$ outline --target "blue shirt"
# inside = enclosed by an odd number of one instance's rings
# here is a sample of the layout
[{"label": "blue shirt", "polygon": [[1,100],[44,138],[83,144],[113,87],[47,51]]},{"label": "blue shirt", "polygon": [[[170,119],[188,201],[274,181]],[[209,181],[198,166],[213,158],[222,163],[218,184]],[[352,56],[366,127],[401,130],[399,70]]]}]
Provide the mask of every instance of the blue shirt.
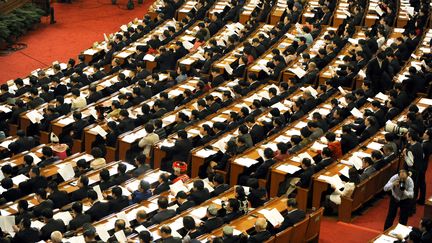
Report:
[{"label": "blue shirt", "polygon": [[137,190],[132,193],[132,199],[130,203],[131,204],[138,203],[151,197],[152,196],[152,192],[149,190],[145,192],[141,192]]}]

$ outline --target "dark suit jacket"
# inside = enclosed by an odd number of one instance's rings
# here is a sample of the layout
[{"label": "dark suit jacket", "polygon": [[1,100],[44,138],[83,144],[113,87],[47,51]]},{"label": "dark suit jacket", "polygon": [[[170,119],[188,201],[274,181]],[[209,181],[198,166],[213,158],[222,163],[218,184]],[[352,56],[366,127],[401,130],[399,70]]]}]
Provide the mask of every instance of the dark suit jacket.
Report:
[{"label": "dark suit jacket", "polygon": [[24,196],[24,195],[19,188],[12,188],[2,193],[2,197],[8,202],[14,201]]},{"label": "dark suit jacket", "polygon": [[86,214],[78,214],[80,215],[76,215],[69,223],[69,230],[75,230],[81,227],[86,223],[91,223],[91,216]]},{"label": "dark suit jacket", "polygon": [[191,141],[188,139],[179,139],[175,142],[175,146],[169,147],[162,146],[161,149],[162,150],[166,152],[168,157],[170,157],[172,161],[188,161],[189,155],[190,152],[193,147]]},{"label": "dark suit jacket", "polygon": [[101,202],[97,201],[99,202],[95,202],[92,207],[85,212],[85,214],[90,215],[92,221],[96,221],[110,214],[111,212],[109,203],[105,202]]},{"label": "dark suit jacket", "polygon": [[214,188],[214,189],[210,194],[211,197],[215,197],[218,196],[229,189],[231,187],[227,184],[221,184]]},{"label": "dark suit jacket", "polygon": [[207,233],[209,233],[218,228],[222,226],[224,223],[223,219],[219,217],[213,217],[215,218],[207,219],[202,226],[200,226],[198,230],[204,234]]},{"label": "dark suit jacket", "polygon": [[306,215],[304,211],[297,209],[288,213],[288,214],[284,219],[284,220],[279,228],[277,228],[275,234],[284,230],[305,219]]},{"label": "dark suit jacket", "polygon": [[46,240],[50,239],[51,235],[51,233],[55,231],[59,231],[63,233],[66,232],[66,227],[62,220],[60,220],[50,219],[41,229],[41,240]]},{"label": "dark suit jacket", "polygon": [[358,140],[357,136],[356,136],[352,134],[342,134],[341,137],[341,145],[343,154],[347,153],[349,151],[354,148],[359,144],[359,140]]},{"label": "dark suit jacket", "polygon": [[54,203],[50,200],[48,199],[42,202],[38,205],[33,208],[33,215],[34,217],[38,217],[42,216],[42,211],[47,208],[52,209],[54,208]]},{"label": "dark suit jacket", "polygon": [[252,235],[248,238],[247,242],[250,243],[261,243],[267,240],[271,237],[271,233],[270,232],[266,230],[266,231],[259,232],[254,235]]},{"label": "dark suit jacket", "polygon": [[16,233],[14,237],[12,238],[11,243],[24,243],[22,242],[30,243],[34,243],[39,241],[40,239],[40,231],[35,228],[30,228],[28,229],[20,230],[20,231]]},{"label": "dark suit jacket", "polygon": [[169,209],[165,210],[164,210],[157,213],[150,219],[151,224],[158,224],[166,220],[175,216],[176,215],[176,211]]},{"label": "dark suit jacket", "polygon": [[180,205],[179,206],[176,210],[176,213],[179,214],[184,211],[196,205],[193,201],[189,200],[187,200],[187,201]]},{"label": "dark suit jacket", "polygon": [[169,185],[172,183],[167,182],[165,183],[163,183],[159,185],[154,189],[153,193],[154,195],[159,194],[166,191],[170,190],[170,189]]},{"label": "dark suit jacket", "polygon": [[207,188],[202,189],[204,190],[198,191],[191,191],[190,195],[189,195],[188,199],[194,202],[195,202],[196,205],[198,205],[210,198],[210,194]]},{"label": "dark suit jacket", "polygon": [[60,208],[64,206],[69,203],[69,199],[68,194],[66,191],[61,191],[57,190],[59,191],[55,191],[47,198],[51,200],[52,200],[54,204],[54,208]]}]

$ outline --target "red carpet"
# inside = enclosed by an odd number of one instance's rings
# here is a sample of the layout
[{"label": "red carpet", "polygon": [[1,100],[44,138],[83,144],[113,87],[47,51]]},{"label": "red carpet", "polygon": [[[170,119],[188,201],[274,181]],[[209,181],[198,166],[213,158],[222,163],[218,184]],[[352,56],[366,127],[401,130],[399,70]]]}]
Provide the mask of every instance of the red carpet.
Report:
[{"label": "red carpet", "polygon": [[57,23],[53,25],[49,25],[49,18],[43,17],[40,26],[34,31],[29,32],[18,41],[27,44],[28,48],[5,56],[0,56],[0,84],[8,80],[27,76],[31,71],[48,66],[54,61],[67,62],[71,57],[76,59],[77,55],[82,51],[90,47],[94,42],[103,40],[103,33],[111,33],[119,30],[120,26],[127,23],[135,18],[142,18],[147,11],[148,7],[152,4],[153,0],[144,0],[145,4],[140,5],[135,2],[135,10],[126,10],[126,6],[127,0],[119,0],[117,5],[111,5],[111,0],[73,0],[73,4],[59,3],[53,4],[55,11],[55,16]]},{"label": "red carpet", "polygon": [[[321,229],[320,242],[328,243],[349,242],[367,242],[377,236],[381,232],[383,231],[384,222],[387,215],[388,206],[389,202],[389,198],[387,196],[382,199],[378,199],[371,203],[371,206],[363,210],[361,216],[355,216],[351,225],[340,222],[336,222],[336,217],[324,217]],[[424,206],[417,205],[416,214],[409,218],[409,225],[417,227],[424,213]],[[426,176],[427,194],[425,195],[429,198],[432,194],[431,182],[432,180],[432,171],[429,167]],[[397,217],[393,223],[397,223],[399,217]]]}]

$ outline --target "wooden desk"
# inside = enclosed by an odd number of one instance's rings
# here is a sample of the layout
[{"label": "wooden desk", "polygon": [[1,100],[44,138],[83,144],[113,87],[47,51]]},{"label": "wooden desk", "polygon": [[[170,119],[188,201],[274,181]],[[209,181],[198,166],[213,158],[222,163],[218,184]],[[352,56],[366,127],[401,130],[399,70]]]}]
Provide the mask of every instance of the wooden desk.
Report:
[{"label": "wooden desk", "polygon": [[[320,34],[317,38],[315,38],[312,44],[308,46],[308,47],[304,52],[304,53],[308,53],[311,59],[315,57],[318,54],[318,50],[323,47],[322,46],[326,44],[326,42],[324,38],[328,33],[331,30],[336,31],[337,29],[333,27],[325,26],[324,26]],[[292,71],[296,68],[302,68],[303,70],[308,67],[303,67],[302,63],[304,62],[304,58],[300,55],[286,67],[282,73],[282,80],[286,82],[290,79],[295,78],[296,74]]]},{"label": "wooden desk", "polygon": [[[158,157],[166,154],[161,149],[162,146],[166,146],[169,147],[174,146],[175,141],[173,140],[177,139],[177,134],[172,135],[174,136],[170,136],[170,139],[166,140],[165,139],[163,143],[159,143],[160,147],[154,145],[154,151],[155,151],[153,159],[155,168],[159,167],[161,163],[162,157]],[[233,81],[231,82],[228,81],[213,89],[208,93],[200,97],[203,97],[208,95],[212,95],[214,97],[220,97],[222,100],[223,92],[227,91],[232,92],[227,85],[229,84],[231,85],[238,82]],[[197,98],[186,104],[178,108],[190,118],[192,110],[197,109],[200,98]],[[176,118],[178,112],[170,112],[165,115],[162,119],[163,127],[168,127],[175,123],[174,119]]]},{"label": "wooden desk", "polygon": [[224,40],[227,41],[229,36],[235,33],[239,33],[244,29],[244,25],[240,23],[231,23],[233,24],[228,24],[223,27],[211,38],[205,42],[205,44],[194,53],[190,53],[185,56],[179,60],[177,64],[178,66],[180,65],[185,66],[187,70],[190,70],[191,66],[197,61],[203,59],[200,57],[204,56],[204,49],[209,48],[211,48],[209,44],[212,39],[216,40],[218,45],[226,48],[225,43],[224,45]]},{"label": "wooden desk", "polygon": [[339,53],[336,58],[325,67],[322,69],[319,75],[319,84],[325,84],[326,81],[332,78],[332,74],[330,70],[332,68],[337,68],[337,66],[344,63],[342,59],[343,59],[343,57],[349,54],[350,50],[355,49],[356,47],[356,42],[358,42],[358,40],[366,38],[365,37],[365,31],[367,30],[359,30],[352,36],[354,37],[350,38],[351,42],[348,42],[345,46]]},{"label": "wooden desk", "polygon": [[[233,185],[237,184],[237,180],[239,175],[244,172],[245,166],[239,159],[244,159],[257,160],[262,157],[261,152],[266,148],[272,148],[273,152],[277,150],[277,142],[288,142],[291,136],[296,134],[300,135],[300,129],[307,125],[307,121],[310,120],[310,114],[321,111],[328,110],[328,104],[331,99],[335,98],[339,98],[342,96],[337,94],[330,97],[323,103],[319,105],[313,110],[298,120],[287,124],[285,128],[276,134],[269,137],[265,140],[257,144],[251,148],[231,159],[230,166],[230,183]],[[296,100],[295,96],[290,99],[292,100]],[[277,188],[272,188],[269,190],[277,190]],[[269,169],[269,175],[271,170]]]},{"label": "wooden desk", "polygon": [[[312,207],[319,207],[321,204],[321,197],[322,193],[328,189],[329,184],[325,180],[319,179],[320,175],[330,176],[337,175],[341,174],[340,170],[343,169],[345,163],[349,168],[351,166],[346,162],[351,156],[355,156],[354,153],[359,151],[369,155],[373,150],[369,146],[372,142],[377,143],[383,138],[385,133],[383,129],[382,129],[373,136],[357,146],[357,147],[350,152],[345,155],[335,163],[329,166],[320,172],[314,175],[313,186],[313,190]],[[406,119],[406,115],[408,112],[408,107],[399,115],[392,121],[400,121]],[[418,98],[413,104],[418,104],[419,108],[424,107],[423,110],[428,106],[423,103],[427,100]]]},{"label": "wooden desk", "polygon": [[[139,126],[132,131],[120,135],[118,141],[118,154],[119,158],[123,160],[126,158],[126,154],[129,150],[134,142],[143,137],[147,134],[143,126]],[[192,90],[197,89],[196,86],[199,81],[199,78],[191,78],[181,84],[174,86],[170,90],[166,91],[171,98],[180,94],[187,89]],[[173,116],[175,117],[177,112],[180,110],[186,109],[186,104],[178,107],[172,111],[165,114],[161,119],[163,122],[163,128],[170,124],[174,123]],[[132,107],[130,113],[134,113],[135,118],[137,114],[142,114],[140,107],[145,103],[152,107],[154,103],[158,98],[160,96],[156,95],[150,99],[137,106]],[[189,103],[196,102],[200,98],[204,97],[207,94],[203,94],[203,95],[192,101]]]},{"label": "wooden desk", "polygon": [[[402,34],[404,31],[404,29],[400,28],[393,28],[391,33],[390,33],[388,37],[377,53],[375,53],[374,57],[377,55],[380,50],[384,50],[389,47],[391,46],[391,44],[395,42],[397,38],[402,36]],[[366,72],[368,65],[365,65],[358,73],[355,78],[354,80],[353,89],[362,87],[363,82],[366,76]]]},{"label": "wooden desk", "polygon": [[[240,56],[238,55],[243,52],[244,45],[245,41],[243,43],[239,45],[233,50],[222,58],[217,61],[214,62],[212,66],[213,67],[218,69],[218,73],[225,74],[226,70],[225,66],[228,65],[232,67],[232,64],[237,63]],[[261,24],[260,24],[254,32],[250,35],[249,36],[247,41],[251,40],[255,38],[258,38],[258,36],[261,32],[265,32],[268,34],[270,30],[274,27],[273,25]]]},{"label": "wooden desk", "polygon": [[[200,136],[200,130],[203,124],[208,124],[212,125],[215,122],[222,122],[227,120],[230,115],[230,112],[234,112],[239,113],[242,107],[250,107],[255,99],[260,100],[267,97],[268,99],[268,90],[272,87],[277,87],[274,85],[269,84],[261,87],[251,94],[239,100],[236,100],[234,103],[227,107],[218,111],[217,113],[213,115],[208,119],[201,121],[193,126],[189,126],[186,130],[190,136]],[[236,128],[228,133],[223,134],[221,139],[218,137],[216,137],[209,142],[201,146],[196,148],[191,151],[192,156],[191,157],[191,176],[194,177],[198,176],[199,169],[204,163],[207,158],[206,156],[203,156],[203,151],[215,153],[218,151],[222,151],[225,149],[226,137],[231,135],[229,134],[238,134],[238,130],[236,126]],[[209,147],[211,146],[215,149],[210,150],[204,149]],[[268,109],[262,113],[266,113],[270,110]]]},{"label": "wooden desk", "polygon": [[[258,218],[265,218],[265,217],[261,210],[265,209],[266,210],[271,210],[275,208],[282,214],[291,209],[287,207],[287,198],[276,198],[266,203],[264,206],[258,208],[243,216],[232,221],[228,225],[232,226],[236,230],[242,232],[249,232],[255,227],[255,223]],[[211,237],[223,237],[223,231],[222,226],[209,234],[198,237],[199,240],[203,241]]]}]

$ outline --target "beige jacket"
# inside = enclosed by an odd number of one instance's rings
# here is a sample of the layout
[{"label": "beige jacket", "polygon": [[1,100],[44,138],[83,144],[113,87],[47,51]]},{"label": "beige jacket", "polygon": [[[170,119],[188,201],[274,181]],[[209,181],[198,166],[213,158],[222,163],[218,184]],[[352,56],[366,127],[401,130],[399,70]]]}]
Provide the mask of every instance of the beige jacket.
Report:
[{"label": "beige jacket", "polygon": [[77,97],[77,98],[72,100],[71,103],[71,109],[74,110],[78,109],[83,108],[86,106],[87,106],[87,102],[85,98],[81,97]]},{"label": "beige jacket", "polygon": [[334,203],[338,205],[342,204],[341,203],[341,196],[351,197],[355,188],[355,184],[351,182],[344,184],[344,188],[342,191],[339,189],[335,189],[335,190],[330,196],[330,200]]},{"label": "beige jacket", "polygon": [[138,145],[139,145],[140,148],[144,148],[143,154],[149,157],[152,146],[156,144],[159,140],[159,136],[155,133],[152,133],[148,134],[140,140]]},{"label": "beige jacket", "polygon": [[93,169],[98,169],[106,165],[106,160],[103,158],[98,158],[94,159],[90,164],[90,167]]}]

